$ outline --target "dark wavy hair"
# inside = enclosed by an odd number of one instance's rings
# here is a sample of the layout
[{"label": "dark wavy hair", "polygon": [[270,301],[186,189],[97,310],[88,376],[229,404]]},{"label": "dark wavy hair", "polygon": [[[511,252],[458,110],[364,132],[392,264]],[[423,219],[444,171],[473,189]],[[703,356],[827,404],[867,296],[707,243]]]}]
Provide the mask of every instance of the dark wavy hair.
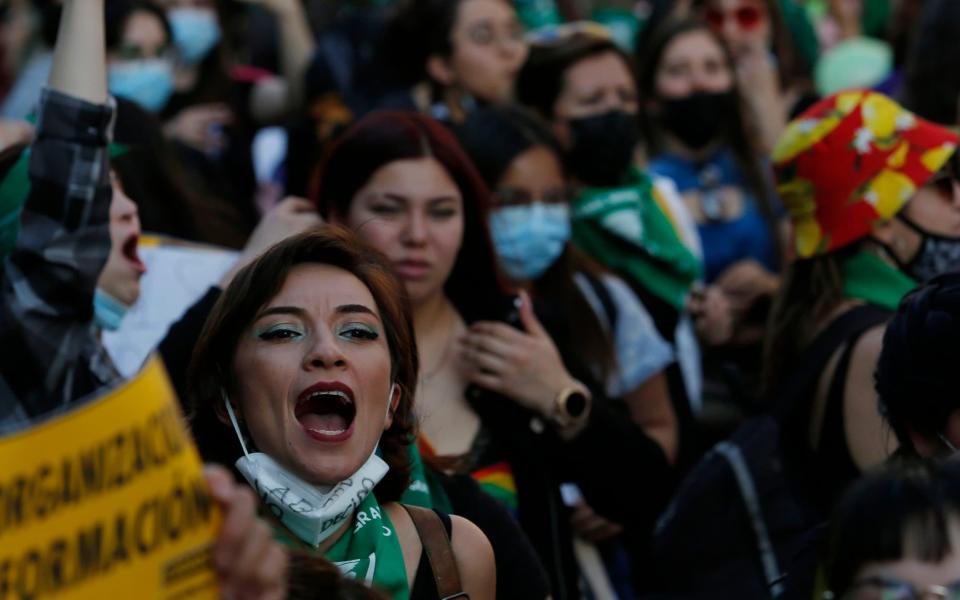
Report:
[{"label": "dark wavy hair", "polygon": [[960,272],[938,276],[903,299],[896,314],[887,326],[875,375],[876,389],[884,415],[897,437],[903,452],[916,453],[909,431],[931,439],[943,433],[950,414],[960,409],[960,399],[957,394],[956,370],[960,360]]},{"label": "dark wavy hair", "polygon": [[113,51],[122,43],[124,31],[131,17],[140,12],[148,13],[160,22],[164,30],[168,45],[173,43],[173,32],[164,10],[155,3],[149,0],[112,0],[106,3],[105,12],[105,34],[106,48]]},{"label": "dark wavy hair", "polygon": [[516,85],[516,97],[518,102],[533,109],[544,119],[552,121],[554,117],[554,107],[566,84],[566,72],[575,64],[585,59],[609,53],[613,53],[622,59],[630,74],[635,73],[632,59],[617,46],[611,39],[583,33],[578,33],[555,42],[531,45],[528,57],[517,78]]},{"label": "dark wavy hair", "polygon": [[[561,255],[533,284],[535,296],[558,305],[570,339],[577,340],[578,352],[590,366],[599,367],[602,382],[617,368],[612,336],[588,302],[574,279],[575,273],[584,273],[599,281],[606,271],[568,242]],[[519,107],[485,107],[473,111],[462,125],[456,129],[459,138],[491,188],[496,188],[514,160],[530,149],[542,147],[553,153],[559,164],[563,164],[562,155],[557,142],[544,123],[531,112]]]},{"label": "dark wavy hair", "polygon": [[242,453],[238,440],[231,434],[223,416],[221,389],[230,391],[233,380],[233,360],[240,338],[259,310],[279,292],[292,269],[298,265],[315,263],[336,266],[353,274],[370,290],[380,313],[391,358],[391,376],[402,392],[391,426],[382,435],[379,447],[391,470],[376,488],[378,500],[385,502],[398,500],[409,480],[408,447],[416,435],[413,408],[418,369],[418,361],[410,309],[401,283],[396,279],[386,258],[376,250],[363,243],[354,233],[340,226],[325,225],[320,228],[291,237],[271,248],[239,272],[217,302],[207,320],[195,349],[188,377],[191,424],[196,441],[205,460],[232,465]]},{"label": "dark wavy hair", "polygon": [[458,17],[461,0],[411,0],[399,5],[399,10],[385,25],[377,50],[378,61],[385,66],[384,73],[394,84],[412,85],[429,79],[426,67],[428,59],[434,55],[449,57],[453,51],[452,31]]},{"label": "dark wavy hair", "polygon": [[732,150],[738,167],[744,178],[746,186],[756,199],[757,204],[771,237],[778,262],[782,259],[780,255],[779,229],[771,195],[769,178],[760,167],[759,144],[755,139],[749,120],[743,117],[750,114],[743,100],[743,91],[739,89],[736,80],[734,59],[729,49],[722,39],[701,20],[693,18],[666,20],[651,35],[643,53],[639,59],[638,80],[639,95],[642,101],[639,116],[642,135],[649,156],[655,156],[664,152],[663,135],[656,116],[646,107],[646,102],[657,97],[656,88],[656,75],[666,50],[675,39],[688,33],[703,32],[710,36],[722,50],[727,67],[731,72],[734,104],[739,109],[731,114],[721,130],[723,140]]},{"label": "dark wavy hair", "polygon": [[831,522],[825,568],[826,582],[834,598],[842,598],[856,582],[857,573],[869,563],[894,561],[906,558],[914,558],[926,563],[939,563],[950,553],[960,550],[952,546],[949,532],[950,520],[960,518],[960,464],[951,460],[940,464],[905,461],[864,477],[850,488],[837,506]]},{"label": "dark wavy hair", "polygon": [[482,178],[451,132],[436,120],[415,112],[385,111],[371,114],[346,131],[334,144],[318,169],[311,194],[323,218],[347,214],[357,192],[364,187],[377,170],[390,163],[401,160],[432,158],[441,164],[456,184],[462,196],[464,215],[464,236],[460,251],[445,285],[445,293],[467,322],[482,319],[500,318],[506,289],[498,270],[489,232],[490,193]]}]

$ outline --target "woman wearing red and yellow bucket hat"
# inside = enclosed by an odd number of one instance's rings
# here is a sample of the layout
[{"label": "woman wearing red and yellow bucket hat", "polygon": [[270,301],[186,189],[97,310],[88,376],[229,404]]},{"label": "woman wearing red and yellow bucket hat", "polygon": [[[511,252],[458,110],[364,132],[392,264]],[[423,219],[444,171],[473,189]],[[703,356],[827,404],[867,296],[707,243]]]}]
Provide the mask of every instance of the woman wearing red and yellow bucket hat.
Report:
[{"label": "woman wearing red and yellow bucket hat", "polygon": [[896,444],[884,427],[873,386],[873,376],[882,341],[883,326],[903,296],[923,280],[960,264],[960,186],[957,182],[956,158],[957,136],[951,131],[918,118],[882,94],[866,91],[840,92],[816,104],[788,126],[773,154],[779,193],[793,223],[796,260],[789,266],[774,310],[766,351],[766,386],[784,421],[784,450],[805,475],[815,477],[818,503],[828,508],[843,486],[865,469],[883,462]]}]

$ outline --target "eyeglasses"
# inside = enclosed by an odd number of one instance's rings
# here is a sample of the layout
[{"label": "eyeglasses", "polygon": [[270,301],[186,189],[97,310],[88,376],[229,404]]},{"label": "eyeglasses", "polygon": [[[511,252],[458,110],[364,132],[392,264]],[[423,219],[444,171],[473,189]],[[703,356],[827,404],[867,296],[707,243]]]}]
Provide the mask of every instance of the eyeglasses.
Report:
[{"label": "eyeglasses", "polygon": [[[880,577],[870,577],[855,582],[848,593],[844,597],[845,599],[856,600],[861,597],[878,598],[882,600],[960,600],[960,580],[944,585],[935,585],[923,587],[919,587],[909,582],[892,578]],[[858,591],[869,589],[875,594],[861,596]],[[879,596],[874,595],[879,591]]]},{"label": "eyeglasses", "polygon": [[498,207],[504,207],[525,205],[540,202],[544,204],[565,204],[569,202],[572,197],[572,192],[568,187],[549,189],[540,196],[536,197],[526,190],[518,188],[501,188],[495,191],[494,196],[494,204]]},{"label": "eyeglasses", "polygon": [[468,30],[467,35],[468,39],[474,43],[482,46],[514,44],[521,44],[525,43],[525,39],[522,27],[519,22],[515,22],[506,27],[495,27],[486,23],[478,24]]},{"label": "eyeglasses", "polygon": [[708,8],[705,12],[705,20],[712,29],[719,30],[723,28],[727,18],[732,18],[741,30],[752,30],[759,26],[764,20],[764,15],[760,8],[754,5],[747,4],[739,7],[730,13],[726,13],[716,8]]},{"label": "eyeglasses", "polygon": [[575,37],[583,37],[609,41],[613,41],[613,35],[610,29],[599,23],[591,21],[578,21],[556,25],[548,25],[526,33],[526,40],[530,45],[541,46],[554,46],[562,44]]}]

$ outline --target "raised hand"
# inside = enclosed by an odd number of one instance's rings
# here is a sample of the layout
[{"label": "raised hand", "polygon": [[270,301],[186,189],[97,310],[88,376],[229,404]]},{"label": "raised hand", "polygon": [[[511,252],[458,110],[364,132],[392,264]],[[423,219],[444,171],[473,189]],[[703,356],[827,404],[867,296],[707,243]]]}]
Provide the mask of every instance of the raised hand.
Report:
[{"label": "raised hand", "polygon": [[272,539],[271,528],[256,515],[256,500],[252,490],[247,486],[236,483],[232,475],[221,466],[207,465],[203,471],[213,497],[221,506],[224,516],[221,528],[212,548],[213,564],[221,585],[221,597],[232,600],[281,600],[286,597],[289,556],[283,547]]},{"label": "raised hand", "polygon": [[186,108],[170,119],[164,126],[166,136],[204,153],[214,153],[222,150],[226,142],[223,132],[223,127],[233,122],[233,114],[229,107],[221,103],[212,103],[193,106]]},{"label": "raised hand", "polygon": [[264,251],[273,245],[293,235],[300,233],[318,225],[323,222],[314,205],[306,199],[295,197],[288,197],[282,201],[265,214],[251,235],[233,268],[227,273],[221,281],[221,287],[225,289],[236,273],[244,266],[250,263]]},{"label": "raised hand", "polygon": [[519,314],[523,330],[517,329],[504,323],[487,321],[474,323],[459,341],[459,351],[465,375],[470,382],[513,399],[519,404],[548,417],[553,413],[555,400],[558,394],[567,387],[579,385],[566,370],[555,344],[534,314],[530,297],[522,291]]}]

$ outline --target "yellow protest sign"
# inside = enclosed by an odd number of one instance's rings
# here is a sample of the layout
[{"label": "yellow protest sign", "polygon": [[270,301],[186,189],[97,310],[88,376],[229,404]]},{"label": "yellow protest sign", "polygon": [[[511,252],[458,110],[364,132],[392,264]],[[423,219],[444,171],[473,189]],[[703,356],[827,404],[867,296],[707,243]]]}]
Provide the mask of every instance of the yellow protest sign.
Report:
[{"label": "yellow protest sign", "polygon": [[183,422],[175,395],[160,361],[154,357],[136,377],[104,397],[32,429],[0,440],[0,600],[41,600],[45,598],[90,599],[134,598],[147,600],[210,599],[218,597],[215,577],[209,562],[208,550],[220,520],[202,477],[202,465]]}]

